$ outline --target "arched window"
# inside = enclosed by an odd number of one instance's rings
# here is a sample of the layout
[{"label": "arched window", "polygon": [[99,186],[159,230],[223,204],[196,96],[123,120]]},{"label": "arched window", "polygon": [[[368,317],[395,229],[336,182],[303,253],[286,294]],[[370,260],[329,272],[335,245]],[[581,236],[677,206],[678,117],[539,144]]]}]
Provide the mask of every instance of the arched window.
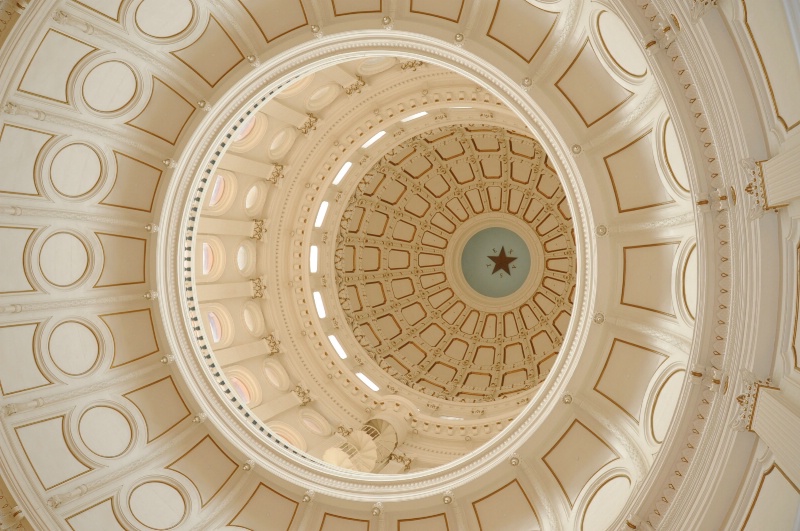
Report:
[{"label": "arched window", "polygon": [[221,215],[228,211],[232,205],[237,193],[237,180],[235,174],[229,171],[219,170],[213,177],[206,192],[206,197],[204,203],[203,214],[217,215]]},{"label": "arched window", "polygon": [[202,235],[198,237],[198,248],[195,258],[197,264],[196,269],[201,273],[196,280],[201,283],[213,282],[219,279],[223,274],[226,264],[226,257],[224,245],[220,239],[214,236],[208,235]]},{"label": "arched window", "polygon": [[217,314],[213,312],[209,312],[208,317],[210,332],[212,338],[215,343],[219,343],[222,338],[223,331],[222,324]]}]

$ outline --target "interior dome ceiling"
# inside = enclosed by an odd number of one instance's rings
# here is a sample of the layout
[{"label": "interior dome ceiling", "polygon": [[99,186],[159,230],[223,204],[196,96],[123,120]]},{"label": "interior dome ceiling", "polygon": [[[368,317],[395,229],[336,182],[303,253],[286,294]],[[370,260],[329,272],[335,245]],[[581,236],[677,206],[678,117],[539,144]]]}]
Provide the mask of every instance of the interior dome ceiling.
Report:
[{"label": "interior dome ceiling", "polygon": [[[81,531],[179,529],[318,529],[322,531],[492,529],[545,530],[791,528],[800,502],[797,449],[784,434],[797,423],[797,221],[794,208],[769,213],[770,178],[794,182],[798,113],[797,8],[791,1],[754,7],[753,1],[417,0],[406,2],[368,0],[40,0],[5,2],[0,10],[0,218],[0,496],[10,504],[0,512],[0,525]],[[500,173],[499,211],[482,213],[453,191],[460,171],[437,173],[448,157],[495,141],[508,161],[487,150],[487,165],[531,161],[510,151],[518,133],[547,178],[557,177],[570,212],[529,181],[522,187],[512,168]],[[570,273],[548,275],[546,245],[552,232],[573,245]],[[422,253],[443,256],[440,272],[453,298],[436,307],[437,286],[423,287]],[[488,207],[497,204],[492,167],[477,167],[474,182],[459,183]],[[424,346],[425,359],[409,368],[409,386],[402,385],[398,340]],[[432,324],[476,347],[452,367],[451,338],[426,344]],[[529,222],[511,207],[516,191],[551,208]],[[530,341],[523,305],[529,305],[553,346]],[[365,266],[370,244],[381,249],[378,279]],[[419,217],[404,210],[412,196],[433,206]],[[504,364],[527,339],[533,359]],[[416,228],[410,242],[393,239],[400,221]],[[390,181],[409,186],[390,211]],[[403,298],[394,276],[411,279],[415,292]],[[399,145],[417,151],[393,172]],[[562,310],[534,309],[540,292]],[[408,267],[396,268],[391,251],[408,251]],[[462,221],[447,205],[457,199],[470,216]],[[353,234],[359,200],[370,212]],[[559,220],[542,238],[545,212]],[[421,178],[412,158],[433,166]],[[353,270],[340,252],[352,245]],[[482,359],[477,347],[495,350]]]},{"label": "interior dome ceiling", "polygon": [[[576,272],[575,253],[570,212],[555,170],[548,166],[546,154],[537,141],[522,132],[470,123],[433,129],[397,145],[367,172],[346,206],[336,244],[336,281],[347,321],[363,347],[385,372],[419,392],[461,402],[490,401],[509,397],[533,388],[546,377],[569,323]],[[505,296],[482,296],[465,281],[462,264],[465,247],[480,229],[505,228],[525,238],[516,237],[529,255],[527,269],[516,268],[521,249],[499,241],[485,241],[475,257],[488,285],[519,276],[522,284]],[[500,253],[512,255],[505,272],[494,264]]]}]

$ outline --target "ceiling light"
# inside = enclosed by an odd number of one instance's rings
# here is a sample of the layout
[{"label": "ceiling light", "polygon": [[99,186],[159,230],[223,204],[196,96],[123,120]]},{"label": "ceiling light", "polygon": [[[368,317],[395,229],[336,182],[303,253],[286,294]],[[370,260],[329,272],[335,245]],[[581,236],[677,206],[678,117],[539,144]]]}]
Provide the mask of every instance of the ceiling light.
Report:
[{"label": "ceiling light", "polygon": [[333,335],[329,335],[328,338],[330,342],[334,349],[341,359],[345,359],[348,357],[346,353],[336,337]]},{"label": "ceiling light", "polygon": [[426,115],[429,114],[425,111],[420,112],[407,117],[401,120],[403,123],[411,121]]},{"label": "ceiling light", "polygon": [[320,318],[326,318],[326,313],[321,293],[319,292],[313,292],[314,303],[315,303],[317,313]]},{"label": "ceiling light", "polygon": [[328,201],[323,201],[320,206],[315,222],[314,226],[318,228],[322,226],[328,207]]},{"label": "ceiling light", "polygon": [[375,391],[379,391],[380,388],[366,376],[363,373],[357,372],[356,375],[360,380],[372,390]]},{"label": "ceiling light", "polygon": [[338,185],[342,180],[351,167],[353,163],[348,161],[343,166],[337,174],[334,179],[332,183],[334,185]]},{"label": "ceiling light", "polygon": [[310,248],[310,273],[316,273],[318,269],[318,247],[312,245]]},{"label": "ceiling light", "polygon": [[374,144],[376,142],[386,134],[386,132],[385,131],[381,131],[376,134],[372,137],[366,142],[362,145],[362,148],[367,148]]}]

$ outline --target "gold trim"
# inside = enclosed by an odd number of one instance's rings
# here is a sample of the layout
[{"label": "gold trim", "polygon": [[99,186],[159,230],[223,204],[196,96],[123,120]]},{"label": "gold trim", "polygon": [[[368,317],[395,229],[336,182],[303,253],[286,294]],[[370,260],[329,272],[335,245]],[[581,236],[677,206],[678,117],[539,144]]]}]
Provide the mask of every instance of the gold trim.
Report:
[{"label": "gold trim", "polygon": [[287,34],[304,26],[308,25],[308,20],[305,8],[300,0],[298,0],[298,4],[300,5],[304,19],[304,23],[289,29],[282,33],[273,37],[272,39],[268,38],[266,34],[251,12],[245,5],[243,0],[237,0],[250,17],[268,44],[272,41],[277,39]]},{"label": "gold trim", "polygon": [[36,341],[41,341],[42,325],[45,321],[33,321],[31,322],[27,322],[4,325],[0,326],[0,328],[11,328],[25,326],[35,325],[31,340],[31,355],[33,358],[35,364],[41,375],[48,383],[7,393],[3,389],[1,381],[0,382],[0,393],[4,396],[11,396],[16,394],[33,390],[48,386],[54,383],[46,374],[36,355]]},{"label": "gold trim", "polygon": [[[94,330],[84,322],[76,319],[68,319],[60,322],[51,329],[47,344],[48,348],[48,354],[55,367],[63,373],[63,374],[74,377],[81,377],[93,371],[98,365],[102,358],[101,344],[96,331]],[[56,329],[65,324],[69,324],[70,323],[74,323],[82,326],[91,332],[97,344],[97,355],[95,360],[87,370],[81,373],[71,373],[60,367],[53,357],[51,344],[53,335]]]},{"label": "gold trim", "polygon": [[379,8],[376,10],[349,11],[348,12],[338,13],[336,6],[336,0],[331,0],[331,2],[334,14],[335,17],[340,16],[356,14],[378,13],[382,12],[382,1],[384,0],[379,0]]},{"label": "gold trim", "polygon": [[[673,254],[673,263],[680,245],[681,241],[673,241],[671,242],[667,242],[629,246],[623,247],[623,274],[620,299],[620,305],[632,307],[641,309],[668,316],[674,318],[678,317],[674,314],[647,307],[624,302],[625,294],[625,288],[627,272],[627,253],[628,249],[634,249],[674,245],[676,248]],[[672,269],[672,263],[669,268]]]},{"label": "gold trim", "polygon": [[512,484],[515,483],[525,498],[529,506],[532,511],[537,522],[540,524],[538,514],[532,504],[526,492],[517,479],[515,479],[485,496],[477,500],[472,502],[473,509],[476,515],[476,518],[478,522],[480,531],[483,531],[483,527],[480,519],[476,505],[489,498],[508,487]]},{"label": "gold trim", "polygon": [[421,11],[416,11],[414,8],[414,0],[410,0],[410,13],[425,15],[435,17],[440,19],[449,21],[457,23],[459,22],[464,9],[465,0],[461,0],[461,5],[456,19],[454,19],[440,15],[437,15],[429,12]]},{"label": "gold trim", "polygon": [[[66,415],[60,415],[58,416],[50,417],[14,427],[14,431],[16,435],[23,453],[28,461],[32,470],[45,491],[48,491],[95,470],[95,469],[78,458],[78,457],[67,442],[67,434],[65,430],[65,424]],[[51,421],[57,419],[61,419],[61,428],[64,445],[75,460],[88,469],[49,487],[45,485],[32,461],[22,440],[19,433],[19,429]]]},{"label": "gold trim", "polygon": [[590,123],[585,119],[578,107],[571,99],[561,88],[559,84],[568,74],[583,52],[587,45],[589,45],[597,60],[600,61],[591,44],[588,37],[578,53],[564,72],[554,85],[570,104],[579,116],[584,125],[588,128],[598,122],[612,113],[623,105],[633,97],[634,93],[621,86],[609,75],[610,79],[629,94],[626,98]]},{"label": "gold trim", "polygon": [[745,0],[741,0],[743,9],[743,22],[755,51],[765,79],[772,104],[776,117],[781,123],[788,133],[800,124],[800,120],[788,126],[785,118],[781,115],[769,76],[760,51],[757,44],[748,20],[748,12]]},{"label": "gold trim", "polygon": [[[157,167],[123,153],[113,150],[112,150],[115,156],[116,166],[116,174],[114,177],[114,183],[109,191],[103,199],[98,204],[115,207],[144,212],[152,212],[153,205],[156,197],[160,180],[163,175],[163,170]],[[119,178],[119,156],[124,157],[156,170],[158,171],[158,176],[155,183],[154,190],[150,203],[149,209],[142,209],[124,205],[104,202],[112,194]]]},{"label": "gold trim", "polygon": [[[141,414],[144,420],[147,433],[147,442],[148,444],[156,440],[168,432],[191,415],[190,411],[171,376],[167,376],[165,377],[137,388],[121,395],[133,404]],[[160,434],[154,438],[150,439],[150,429],[144,414],[135,401],[127,396],[138,392],[148,387],[161,383],[166,380],[169,380],[176,394],[184,407],[186,411],[186,415],[181,418],[167,428]]]},{"label": "gold trim", "polygon": [[[196,109],[195,105],[174,89],[164,81],[154,75],[152,75],[153,83],[148,100],[141,112],[130,120],[124,123],[128,126],[148,134],[154,137],[164,141],[174,146],[188,123],[191,119]],[[188,104],[192,109],[175,137],[172,141],[160,136],[153,132],[133,124],[133,122],[145,114],[153,99],[155,92],[155,86],[157,81]]]},{"label": "gold trim", "polygon": [[647,63],[645,62],[644,73],[640,74],[635,74],[629,71],[619,63],[617,59],[610,50],[603,36],[603,33],[600,27],[600,18],[605,14],[614,14],[603,9],[595,19],[595,27],[602,46],[608,56],[612,61],[616,67],[629,76],[635,79],[643,79],[648,73]]},{"label": "gold trim", "polygon": [[760,495],[766,477],[772,473],[776,469],[795,490],[800,495],[800,489],[785,473],[776,462],[773,462],[769,469],[762,474],[761,478],[754,497],[741,528],[742,531],[745,529],[754,509]]},{"label": "gold trim", "polygon": [[438,514],[414,518],[402,519],[398,519],[397,524],[397,531],[401,531],[401,523],[408,522],[419,521],[442,517],[444,518],[445,528],[446,531],[450,531],[448,519],[446,513],[440,513]]},{"label": "gold trim", "polygon": [[[650,413],[650,423],[649,421],[650,434],[655,442],[659,444],[663,443],[663,440],[658,440],[654,431],[654,417],[655,409],[661,394],[667,383],[681,372],[685,373],[685,369],[678,369],[670,374],[666,377],[656,393]],[[693,376],[703,377],[701,373],[691,372]]]},{"label": "gold trim", "polygon": [[[196,488],[201,499],[201,509],[205,507],[222,490],[238,469],[238,464],[228,456],[210,435],[206,435],[191,448],[165,467],[165,469],[171,470],[187,478]],[[208,439],[233,466],[233,468],[231,472],[216,491],[210,496],[208,500],[202,500],[202,494],[198,486],[190,477],[179,470],[172,468],[174,465],[183,459],[189,454],[206,441]]]},{"label": "gold trim", "polygon": [[[167,531],[176,528],[187,519],[189,506],[188,494],[178,482],[173,483],[159,479],[148,479],[136,485],[128,494],[127,502],[130,513],[134,519],[148,529],[156,529],[160,531]],[[183,513],[177,523],[169,527],[152,528],[140,520],[136,515],[131,508],[131,499],[135,491],[143,486],[152,484],[160,484],[168,486],[177,492],[182,499],[183,505]]]},{"label": "gold trim", "polygon": [[[621,205],[616,183],[612,172],[610,168],[608,160],[642,140],[648,137],[653,132],[652,128],[638,137],[633,141],[612,153],[603,157],[604,164],[610,179],[615,197],[617,207],[619,213],[623,213],[646,209],[675,203],[676,202],[665,188],[667,195],[670,196],[670,200],[659,203],[639,206],[623,209]],[[663,187],[663,184],[659,183]]]},{"label": "gold trim", "polygon": [[[145,309],[134,310],[130,310],[119,312],[98,315],[98,319],[99,317],[107,327],[112,338],[112,342],[114,349],[114,353],[111,364],[109,368],[112,369],[126,365],[158,352],[160,349],[158,343],[158,339],[155,330],[152,314],[150,308],[143,308]],[[156,346],[156,350],[121,364],[117,365],[115,363],[117,356],[117,349],[116,338],[109,323],[103,318],[105,317],[126,314],[144,312],[148,312],[154,341]]]},{"label": "gold trim", "polygon": [[[118,458],[129,452],[134,445],[136,432],[134,424],[123,411],[104,403],[91,406],[82,412],[77,422],[77,430],[78,436],[85,447],[94,454],[101,458],[110,459]],[[128,443],[125,449],[115,455],[104,455],[94,451],[85,441],[81,432],[80,427],[81,421],[87,412],[93,409],[98,409],[100,408],[109,409],[118,413],[125,419],[129,426],[131,435]]]},{"label": "gold trim", "polygon": [[[631,478],[624,474],[618,474],[609,478],[602,483],[594,492],[589,498],[585,506],[585,508],[581,516],[580,525],[580,530],[583,531],[584,529],[585,517],[589,507],[596,496],[603,487],[615,479],[620,478],[624,478],[628,480],[629,484],[629,489],[633,484]],[[632,525],[630,522],[626,522],[628,527],[632,529],[636,529],[636,526]]]},{"label": "gold trim", "polygon": [[291,519],[287,527],[287,531],[291,528],[299,506],[298,502],[278,492],[261,482],[256,488],[242,507],[230,521],[226,526],[233,526],[234,522],[247,507],[255,496],[260,488],[263,487],[286,500],[295,504],[295,509]]},{"label": "gold trim", "polygon": [[50,138],[43,143],[41,148],[37,154],[33,166],[32,182],[37,193],[33,194],[7,191],[0,191],[0,194],[20,196],[31,197],[42,197],[42,192],[36,177],[36,169],[42,165],[42,152],[47,144],[53,141],[58,135],[56,134],[17,125],[6,123],[4,123],[0,132],[0,141],[2,141],[2,136],[5,131],[6,127],[13,128],[49,136]]},{"label": "gold trim", "polygon": [[[194,42],[183,48],[169,52],[174,57],[189,68],[193,72],[212,88],[213,88],[233,70],[244,61],[245,55],[227,31],[217,19],[213,15],[209,15],[209,19],[203,32]],[[220,30],[227,36],[229,40],[234,46],[240,55],[240,59],[236,62],[216,79],[213,83],[201,74],[178,54],[190,48],[199,42],[205,35],[211,25],[212,21],[217,24]]]},{"label": "gold trim", "polygon": [[[83,78],[83,82],[81,85],[81,98],[88,109],[98,114],[107,116],[124,114],[126,107],[130,107],[134,101],[140,97],[143,90],[140,83],[140,78],[133,66],[121,60],[110,60],[98,63],[91,68]],[[111,63],[118,63],[127,67],[133,76],[135,83],[134,91],[129,100],[115,109],[107,110],[101,110],[96,108],[91,105],[86,97],[85,90],[85,85],[86,79],[90,76],[93,71],[102,66]]]},{"label": "gold trim", "polygon": [[111,496],[84,509],[70,516],[65,518],[66,523],[68,524],[73,531],[77,531],[70,522],[70,520],[101,505],[105,504],[107,502],[111,502],[111,511],[119,526],[124,529],[125,527],[117,513],[115,505],[113,501],[114,497]]},{"label": "gold trim", "polygon": [[667,142],[666,138],[667,134],[667,128],[669,124],[672,120],[670,116],[668,116],[664,123],[662,133],[662,150],[664,158],[671,177],[677,186],[686,193],[690,193],[690,190],[684,187],[678,180],[673,169],[668,156],[667,151]]},{"label": "gold trim", "polygon": [[[100,49],[87,43],[55,29],[49,28],[48,31],[41,40],[24,71],[17,86],[17,91],[21,93],[26,94],[49,101],[71,105],[70,97],[69,83],[81,63],[91,54]],[[65,96],[65,100],[60,100],[22,89],[21,87],[32,64],[36,58],[42,46],[47,38],[51,33],[55,33],[91,48],[91,49],[78,59],[67,77],[67,83],[64,88]]]},{"label": "gold trim", "polygon": [[[72,287],[85,282],[89,274],[90,270],[94,265],[94,258],[89,245],[83,239],[79,233],[75,233],[71,231],[59,231],[50,234],[42,243],[39,247],[38,260],[38,264],[39,271],[46,282],[52,286],[57,288],[64,289]],[[84,248],[86,255],[86,264],[83,271],[76,280],[68,284],[58,284],[49,279],[42,268],[43,261],[41,255],[44,247],[50,239],[61,234],[66,234],[71,236],[78,240]]]},{"label": "gold trim", "polygon": [[363,520],[355,518],[338,515],[331,513],[325,512],[320,526],[319,531],[323,531],[325,525],[325,521],[328,516],[339,519],[344,520],[363,523],[367,523],[367,531],[369,531],[371,523],[369,520]]},{"label": "gold trim", "polygon": [[[53,156],[50,161],[49,174],[50,183],[56,193],[61,196],[69,200],[83,199],[91,196],[95,194],[105,181],[108,176],[107,165],[101,150],[93,146],[86,142],[70,142],[59,149]],[[69,195],[60,191],[53,181],[53,164],[58,155],[67,148],[75,145],[80,146],[85,146],[89,149],[94,152],[98,159],[100,166],[100,172],[96,181],[88,191],[78,195]],[[34,185],[36,183],[34,178]]]},{"label": "gold trim", "polygon": [[[97,281],[93,287],[98,288],[114,287],[146,283],[147,277],[147,239],[117,234],[102,232],[94,232],[100,244],[103,254],[103,267],[102,267]],[[100,238],[101,235],[106,236],[136,240],[144,242],[142,269],[142,280],[140,281],[129,282],[110,284],[99,284],[105,270],[106,262],[106,253],[102,238]]]},{"label": "gold trim", "polygon": [[552,24],[539,45],[530,57],[527,58],[506,43],[491,34],[500,6],[503,0],[497,0],[497,2],[489,28],[486,34],[488,37],[502,45],[517,55],[527,63],[530,64],[549,37],[558,21],[560,14],[560,12],[547,11],[532,4],[527,4],[531,7],[542,12],[555,15]]},{"label": "gold trim", "polygon": [[565,489],[558,476],[547,461],[547,457],[555,450],[568,433],[572,430],[576,423],[581,425],[587,431],[597,439],[616,456],[616,457],[603,464],[589,476],[590,479],[611,462],[621,458],[614,448],[609,445],[606,441],[597,435],[594,431],[589,428],[578,419],[574,419],[571,425],[564,432],[558,440],[542,458],[543,461],[555,479],[567,499],[570,508],[574,507],[574,501],[570,498]]},{"label": "gold trim", "polygon": [[[135,26],[142,34],[153,39],[162,41],[172,39],[174,39],[189,29],[197,19],[197,9],[193,0],[187,0],[192,8],[192,13],[189,21],[186,26],[174,34],[167,36],[159,36],[153,35],[144,30],[139,24],[138,19],[138,12],[144,2],[140,2],[136,9],[132,18]],[[212,19],[213,15],[211,15]]]},{"label": "gold trim", "polygon": [[[634,343],[620,339],[615,337],[609,350],[602,370],[596,382],[593,387],[593,390],[608,400],[613,404],[619,408],[633,420],[638,426],[640,423],[640,419],[636,417],[620,404],[597,388],[601,381],[610,361],[614,349],[618,342],[621,343],[654,353],[665,358],[658,365],[655,370],[654,373],[669,359],[669,356],[663,353],[647,347]],[[640,409],[640,416],[642,412]]]},{"label": "gold trim", "polygon": [[94,12],[98,14],[115,22],[119,22],[122,9],[125,0],[120,0],[117,12],[117,17],[116,19],[109,16],[83,3],[79,0],[71,0],[75,3],[90,11]]},{"label": "gold trim", "polygon": [[693,253],[697,252],[697,244],[695,243],[686,254],[686,258],[684,262],[682,274],[681,278],[682,280],[682,294],[684,307],[687,312],[693,321],[696,318],[694,312],[690,308],[687,300],[686,285],[686,275],[690,259]]},{"label": "gold trim", "polygon": [[[26,238],[22,254],[23,263],[22,265],[25,278],[31,289],[26,290],[8,291],[0,291],[0,294],[11,294],[36,292],[41,291],[36,287],[38,284],[34,282],[28,270],[32,256],[29,256],[31,243],[31,239],[40,227],[11,226],[9,225],[0,225],[0,229],[24,230],[31,231],[27,238]],[[26,257],[28,263],[25,265]]]}]

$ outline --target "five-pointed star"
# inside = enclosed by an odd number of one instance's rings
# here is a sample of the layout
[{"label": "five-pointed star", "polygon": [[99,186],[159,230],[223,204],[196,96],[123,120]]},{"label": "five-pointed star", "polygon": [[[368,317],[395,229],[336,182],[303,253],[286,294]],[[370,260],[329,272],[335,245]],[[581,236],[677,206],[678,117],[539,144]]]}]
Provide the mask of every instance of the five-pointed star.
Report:
[{"label": "five-pointed star", "polygon": [[501,247],[500,253],[496,256],[488,256],[488,258],[494,262],[494,267],[492,273],[493,274],[501,270],[510,276],[510,270],[509,265],[518,258],[516,257],[511,257],[506,255],[504,247]]}]

